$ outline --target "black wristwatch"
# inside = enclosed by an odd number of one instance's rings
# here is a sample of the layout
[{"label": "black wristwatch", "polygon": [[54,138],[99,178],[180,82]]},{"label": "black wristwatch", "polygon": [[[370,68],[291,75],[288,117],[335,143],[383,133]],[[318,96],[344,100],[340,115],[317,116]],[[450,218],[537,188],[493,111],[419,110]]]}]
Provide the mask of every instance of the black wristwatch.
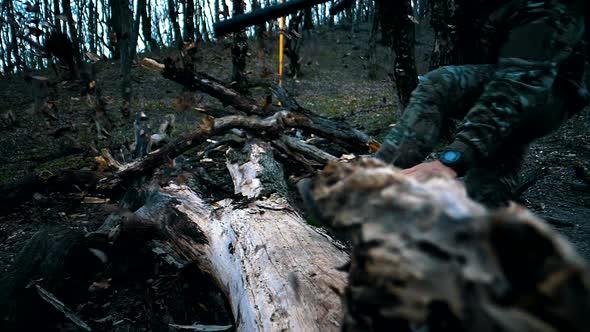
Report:
[{"label": "black wristwatch", "polygon": [[463,153],[457,150],[447,149],[442,152],[439,157],[439,161],[448,167],[454,170],[460,176],[464,175],[467,171],[467,164],[464,157]]}]

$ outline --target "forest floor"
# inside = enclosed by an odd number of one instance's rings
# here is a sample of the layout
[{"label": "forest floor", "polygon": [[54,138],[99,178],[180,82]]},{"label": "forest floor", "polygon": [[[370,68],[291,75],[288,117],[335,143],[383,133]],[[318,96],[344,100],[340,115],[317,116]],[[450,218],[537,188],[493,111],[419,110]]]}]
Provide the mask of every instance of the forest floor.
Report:
[{"label": "forest floor", "polygon": [[[32,86],[21,76],[0,79],[0,184],[33,172],[43,172],[66,168],[82,169],[95,167],[93,149],[110,148],[115,158],[128,160],[129,154],[119,148],[128,140],[133,140],[133,114],[142,110],[148,117],[152,128],[157,128],[167,114],[174,114],[175,120],[172,137],[197,127],[202,116],[194,107],[223,108],[218,102],[204,94],[187,92],[180,86],[147,69],[136,67],[133,72],[134,98],[131,107],[131,117],[126,117],[120,112],[119,63],[108,61],[97,63],[97,84],[108,103],[107,118],[98,120],[109,130],[110,137],[97,137],[93,108],[81,94],[80,85],[61,81],[53,72],[31,73],[49,77],[52,82],[50,98],[55,105],[52,116],[38,116],[33,110]],[[398,111],[393,85],[390,78],[392,57],[388,50],[379,46],[379,77],[375,80],[368,80],[368,31],[366,27],[354,33],[347,29],[321,29],[304,35],[302,50],[302,76],[285,80],[285,88],[305,107],[331,117],[346,121],[379,139],[395,121]],[[189,318],[200,317],[203,324],[225,325],[231,321],[224,312],[224,304],[212,286],[205,297],[199,289],[191,289],[187,278],[178,278],[179,272],[169,271],[161,261],[144,275],[126,274],[123,282],[101,283],[73,309],[95,330],[139,331],[144,330],[166,330],[166,322],[192,324]],[[571,120],[557,132],[535,143],[531,148],[523,173],[543,169],[545,175],[520,196],[520,201],[537,214],[546,219],[572,242],[586,259],[590,259],[590,191],[575,177],[573,165],[577,162],[588,163],[590,159],[590,112],[586,110]],[[108,205],[80,203],[79,198],[61,194],[39,193],[23,206],[0,213],[0,276],[12,270],[17,254],[35,233],[47,225],[57,225],[89,231],[95,231],[112,211]],[[227,81],[231,73],[230,40],[201,46],[198,70]],[[258,51],[256,42],[252,41],[248,68],[251,78],[273,80],[277,66],[275,40],[266,40],[268,53]],[[418,44],[419,69],[422,74],[427,69],[429,42]],[[167,50],[148,55],[161,60],[178,52]],[[263,102],[266,91],[254,88],[251,95]]]}]

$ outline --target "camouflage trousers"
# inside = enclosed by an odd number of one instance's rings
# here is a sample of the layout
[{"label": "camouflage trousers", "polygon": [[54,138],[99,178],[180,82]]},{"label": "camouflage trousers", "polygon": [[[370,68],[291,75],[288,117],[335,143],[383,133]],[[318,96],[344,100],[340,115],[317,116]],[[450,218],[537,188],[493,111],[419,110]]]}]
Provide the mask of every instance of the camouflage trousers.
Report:
[{"label": "camouflage trousers", "polygon": [[[502,88],[493,86],[494,78],[497,73],[497,65],[478,65],[450,66],[440,68],[427,74],[413,93],[409,104],[397,125],[391,131],[386,138],[382,148],[376,156],[401,168],[412,167],[424,161],[427,156],[443,143],[445,135],[453,132],[456,122],[484,125],[491,121],[483,116],[490,116],[478,111],[473,107],[486,96],[502,93]],[[510,139],[489,157],[477,161],[465,175],[465,181],[468,192],[472,198],[489,206],[502,206],[512,199],[512,194],[518,183],[518,176],[528,145],[533,139],[545,135],[558,127],[563,121],[564,115],[562,102],[564,98],[557,95],[548,98],[544,105],[532,105],[531,109],[535,109],[535,114],[523,114],[522,127],[517,129]]]}]

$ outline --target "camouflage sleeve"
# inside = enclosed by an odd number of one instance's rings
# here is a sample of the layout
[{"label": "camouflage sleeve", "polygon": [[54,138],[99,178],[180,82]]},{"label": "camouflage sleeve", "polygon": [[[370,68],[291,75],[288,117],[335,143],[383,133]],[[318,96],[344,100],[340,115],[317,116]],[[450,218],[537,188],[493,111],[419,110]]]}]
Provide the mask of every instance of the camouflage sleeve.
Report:
[{"label": "camouflage sleeve", "polygon": [[[515,18],[527,23],[518,25],[511,29],[508,39],[501,49],[497,71],[491,82],[487,84],[483,94],[466,116],[455,137],[455,141],[450,145],[449,149],[463,152],[466,163],[472,166],[478,159],[489,157],[495,153],[518,128],[522,121],[533,111],[541,109],[546,103],[558,73],[559,66],[572,52],[583,36],[584,27],[583,18],[562,4],[554,4],[547,8],[529,8]],[[528,6],[541,4],[548,7],[547,2],[540,1]]]}]

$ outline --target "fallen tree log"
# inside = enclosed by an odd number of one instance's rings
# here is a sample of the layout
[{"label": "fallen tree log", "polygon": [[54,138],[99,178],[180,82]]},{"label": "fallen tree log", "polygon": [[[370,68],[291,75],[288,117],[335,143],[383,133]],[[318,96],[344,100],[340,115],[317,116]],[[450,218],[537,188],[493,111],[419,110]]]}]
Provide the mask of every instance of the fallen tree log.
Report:
[{"label": "fallen tree log", "polygon": [[586,263],[560,235],[525,209],[517,206],[497,212],[489,212],[469,199],[461,183],[455,180],[438,176],[429,176],[418,179],[405,178],[399,171],[374,159],[367,159],[354,164],[332,163],[313,182],[308,198],[319,218],[333,227],[349,234],[353,247],[349,281],[346,293],[346,311],[343,331],[412,331],[423,329],[430,331],[588,331],[590,327],[590,274]]},{"label": "fallen tree log", "polygon": [[[270,144],[254,140],[246,146],[244,153],[235,153],[237,157],[228,159],[228,166],[234,179],[235,191],[246,197],[246,201],[224,200],[213,205],[207,203],[189,188],[172,184],[149,197],[143,206],[134,213],[142,219],[157,224],[164,234],[163,244],[169,246],[183,261],[194,262],[225,292],[231,305],[238,331],[336,331],[340,329],[342,307],[340,295],[345,286],[346,274],[337,268],[347,263],[348,257],[341,247],[322,232],[309,226],[289,203],[287,187],[281,165],[274,160]],[[101,232],[111,232],[116,225],[111,224]]]}]

